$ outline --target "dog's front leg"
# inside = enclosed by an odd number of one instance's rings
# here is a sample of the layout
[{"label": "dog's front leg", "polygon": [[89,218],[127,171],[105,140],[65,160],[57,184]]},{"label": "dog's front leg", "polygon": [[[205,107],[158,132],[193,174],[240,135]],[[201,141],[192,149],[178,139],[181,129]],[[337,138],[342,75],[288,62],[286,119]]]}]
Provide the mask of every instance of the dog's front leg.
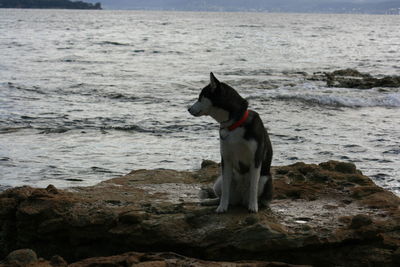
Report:
[{"label": "dog's front leg", "polygon": [[249,197],[248,208],[250,212],[258,212],[258,189],[260,177],[260,167],[256,168],[251,166],[249,176],[250,174],[250,180]]},{"label": "dog's front leg", "polygon": [[233,173],[231,164],[228,163],[230,162],[224,162],[223,160],[222,165],[222,184],[220,202],[218,207],[216,210],[217,213],[223,213],[227,211],[228,210],[230,195],[231,184],[232,178]]}]

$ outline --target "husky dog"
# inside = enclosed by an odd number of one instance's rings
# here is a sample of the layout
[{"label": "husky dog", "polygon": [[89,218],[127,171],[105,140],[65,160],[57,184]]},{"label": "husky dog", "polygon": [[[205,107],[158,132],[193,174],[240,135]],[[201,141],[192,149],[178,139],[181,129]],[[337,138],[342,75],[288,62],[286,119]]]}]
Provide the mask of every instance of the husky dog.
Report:
[{"label": "husky dog", "polygon": [[210,84],[203,88],[198,98],[198,101],[191,106],[188,111],[194,116],[199,116],[208,115],[217,121],[220,125],[221,176],[218,178],[213,187],[215,195],[219,198],[215,204],[220,203],[216,211],[217,213],[227,212],[229,204],[234,205],[243,205],[248,208],[250,212],[258,212],[258,204],[268,205],[272,198],[273,185],[270,171],[270,167],[272,159],[272,146],[267,132],[258,113],[248,109],[248,102],[243,98],[230,86],[217,80],[213,73],[210,73]]}]

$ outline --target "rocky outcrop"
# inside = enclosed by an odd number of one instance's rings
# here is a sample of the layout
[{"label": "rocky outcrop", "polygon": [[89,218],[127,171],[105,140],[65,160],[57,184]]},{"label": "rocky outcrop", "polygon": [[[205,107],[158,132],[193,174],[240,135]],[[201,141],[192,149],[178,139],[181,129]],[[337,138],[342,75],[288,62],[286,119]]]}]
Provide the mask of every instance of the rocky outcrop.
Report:
[{"label": "rocky outcrop", "polygon": [[47,9],[97,9],[97,10],[101,9],[101,3],[88,3],[81,1],[59,0],[37,0],[33,1],[29,0],[2,0],[0,3],[0,8],[24,8]]},{"label": "rocky outcrop", "polygon": [[345,69],[341,70],[337,70],[332,72],[316,73],[308,79],[313,80],[321,80],[326,81],[328,87],[354,88],[361,89],[368,89],[378,87],[392,87],[396,88],[400,87],[400,76],[387,76],[380,78],[376,78],[371,76],[370,74],[362,73],[354,69]]},{"label": "rocky outcrop", "polygon": [[[129,261],[139,255],[153,255],[160,266],[165,266],[169,259],[180,261],[197,261],[200,265],[216,261],[257,261],[254,266],[270,266],[271,262],[281,262],[319,266],[398,266],[400,262],[400,199],[393,194],[377,186],[350,163],[330,161],[318,165],[299,163],[293,165],[273,168],[275,195],[270,207],[262,210],[256,214],[249,214],[245,208],[233,207],[225,214],[215,214],[215,207],[204,207],[199,204],[199,192],[218,176],[218,165],[207,161],[200,170],[193,172],[166,170],[136,170],[125,176],[106,181],[92,187],[83,187],[60,190],[52,186],[42,189],[22,187],[7,190],[0,195],[0,258],[4,258],[15,249],[30,248],[50,263],[55,254],[70,263],[80,262],[78,266],[87,266],[85,262],[101,260],[114,262]],[[106,266],[130,266],[125,263]],[[91,257],[107,257],[82,260]]]},{"label": "rocky outcrop", "polygon": [[229,262],[219,261],[207,261],[183,256],[172,252],[160,253],[146,253],[130,252],[119,255],[104,257],[100,257],[90,258],[70,264],[68,264],[61,256],[54,256],[49,260],[41,259],[31,259],[27,262],[25,258],[29,258],[33,252],[33,250],[18,250],[9,254],[18,254],[18,257],[11,260],[7,258],[3,264],[0,264],[0,267],[12,266],[47,267],[92,267],[96,266],[119,267],[133,266],[138,267],[166,267],[181,266],[212,267],[224,267],[228,266],[243,267],[306,267],[310,265],[295,265],[278,262],[252,261]]}]

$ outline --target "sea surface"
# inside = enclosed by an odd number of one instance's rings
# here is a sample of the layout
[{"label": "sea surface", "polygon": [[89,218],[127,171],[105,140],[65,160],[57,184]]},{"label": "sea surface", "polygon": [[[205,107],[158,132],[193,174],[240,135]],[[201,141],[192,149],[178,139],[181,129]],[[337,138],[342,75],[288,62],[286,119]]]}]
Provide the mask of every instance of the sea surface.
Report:
[{"label": "sea surface", "polygon": [[198,169],[203,159],[219,161],[218,125],[209,117],[194,118],[186,110],[195,101],[202,87],[207,85],[211,70],[217,77],[235,88],[250,101],[250,108],[259,112],[270,134],[274,149],[273,165],[285,165],[297,162],[316,163],[331,160],[351,161],[378,184],[400,195],[400,88],[376,88],[365,90],[326,87],[325,82],[308,80],[313,73],[353,68],[377,77],[400,74],[400,16],[305,14],[158,12],[141,11],[85,11],[0,9],[0,188],[25,185],[66,187],[92,184],[139,169],[153,169],[162,168],[182,170]]}]

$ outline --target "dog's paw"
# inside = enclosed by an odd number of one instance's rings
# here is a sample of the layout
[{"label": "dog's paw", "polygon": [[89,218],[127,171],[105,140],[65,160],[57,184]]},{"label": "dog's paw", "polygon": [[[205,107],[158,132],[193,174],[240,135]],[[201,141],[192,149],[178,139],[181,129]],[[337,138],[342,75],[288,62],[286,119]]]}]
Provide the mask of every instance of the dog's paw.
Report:
[{"label": "dog's paw", "polygon": [[227,211],[228,207],[226,205],[226,207],[220,204],[216,210],[217,213],[225,213]]},{"label": "dog's paw", "polygon": [[258,212],[258,204],[256,203],[254,204],[249,204],[248,208],[249,212],[256,213]]}]

